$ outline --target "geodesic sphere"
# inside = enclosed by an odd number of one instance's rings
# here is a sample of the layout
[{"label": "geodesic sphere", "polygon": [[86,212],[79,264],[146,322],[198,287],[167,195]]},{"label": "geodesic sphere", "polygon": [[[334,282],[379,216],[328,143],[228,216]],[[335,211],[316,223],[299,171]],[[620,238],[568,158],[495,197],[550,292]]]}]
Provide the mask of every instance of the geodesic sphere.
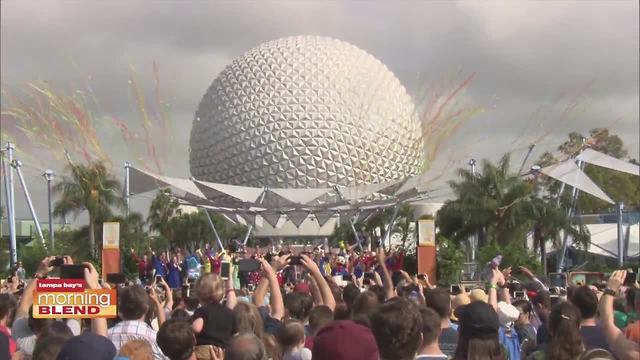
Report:
[{"label": "geodesic sphere", "polygon": [[213,82],[200,102],[192,127],[190,143],[190,166],[192,175],[199,180],[240,185],[300,188],[382,182],[420,173],[422,162],[423,147],[413,102],[400,82],[381,62],[361,49],[340,40],[313,36],[298,36],[267,42],[249,51],[232,62]]}]

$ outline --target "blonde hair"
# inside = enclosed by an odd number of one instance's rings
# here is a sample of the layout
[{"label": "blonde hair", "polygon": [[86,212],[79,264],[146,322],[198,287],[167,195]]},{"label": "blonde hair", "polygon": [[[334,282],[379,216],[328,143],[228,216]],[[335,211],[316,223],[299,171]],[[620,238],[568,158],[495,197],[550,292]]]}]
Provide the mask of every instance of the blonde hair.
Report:
[{"label": "blonde hair", "polygon": [[127,357],[131,360],[153,360],[153,354],[152,349],[149,343],[145,340],[138,339],[134,339],[129,341],[122,346],[118,354],[119,356],[123,356]]},{"label": "blonde hair", "polygon": [[217,274],[213,273],[206,273],[199,277],[195,284],[195,288],[196,294],[200,302],[205,303],[211,303],[209,302],[217,303],[221,302],[224,296],[225,287],[223,281]]}]

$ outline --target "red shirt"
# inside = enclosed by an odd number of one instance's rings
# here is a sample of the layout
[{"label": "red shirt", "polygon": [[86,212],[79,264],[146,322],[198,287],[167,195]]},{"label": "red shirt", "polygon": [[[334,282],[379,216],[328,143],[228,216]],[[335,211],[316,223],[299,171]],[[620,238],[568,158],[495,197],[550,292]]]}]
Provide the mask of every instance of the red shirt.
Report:
[{"label": "red shirt", "polygon": [[136,261],[138,268],[140,277],[146,276],[149,272],[148,271],[150,264],[148,264],[142,259],[136,256],[135,253],[132,253],[132,258]]},{"label": "red shirt", "polygon": [[0,326],[0,333],[1,333],[7,336],[9,343],[9,356],[13,356],[17,349],[16,341],[12,338],[10,330],[6,327],[4,326]]}]

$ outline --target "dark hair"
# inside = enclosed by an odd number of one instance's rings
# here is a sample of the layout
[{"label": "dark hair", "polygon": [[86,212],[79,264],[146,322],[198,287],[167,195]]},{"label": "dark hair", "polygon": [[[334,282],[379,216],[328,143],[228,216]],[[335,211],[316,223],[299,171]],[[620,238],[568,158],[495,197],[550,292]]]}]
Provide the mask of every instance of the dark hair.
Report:
[{"label": "dark hair", "polygon": [[225,352],[225,360],[266,360],[267,356],[264,345],[259,338],[252,334],[242,334],[232,338]]},{"label": "dark hair", "polygon": [[53,335],[48,335],[43,337],[38,338],[34,347],[31,359],[34,360],[45,360],[56,359],[56,358],[67,338],[65,337]]},{"label": "dark hair", "polygon": [[635,307],[635,299],[639,297],[640,297],[640,289],[634,288],[628,288],[626,292],[625,293],[626,304],[630,311],[634,311]]},{"label": "dark hair", "polygon": [[357,296],[352,308],[352,317],[354,321],[355,321],[361,317],[367,318],[373,314],[379,307],[380,303],[376,294],[370,291],[366,291]]},{"label": "dark hair", "polygon": [[596,316],[598,307],[598,301],[597,296],[593,292],[588,286],[581,286],[575,290],[570,300],[572,304],[576,306],[580,311],[581,317],[584,319],[594,318]]},{"label": "dark hair", "polygon": [[351,308],[356,298],[360,293],[360,289],[358,287],[351,283],[350,283],[343,289],[342,293],[343,299],[346,304],[349,308]]},{"label": "dark hair", "polygon": [[406,299],[399,298],[381,305],[377,312],[374,313],[371,318],[371,329],[377,342],[380,354],[383,358],[400,360],[405,359],[413,359],[420,345],[420,335],[422,331],[422,317],[416,304]]},{"label": "dark hair", "polygon": [[304,322],[308,317],[311,310],[313,306],[313,300],[310,295],[298,292],[293,292],[286,295],[285,300],[285,307],[288,312],[289,316]]},{"label": "dark hair", "polygon": [[457,347],[455,353],[454,359],[475,360],[505,359],[502,353],[502,348],[498,338],[498,336],[486,339],[482,338],[474,338],[461,334],[459,338]]},{"label": "dark hair", "polygon": [[298,320],[291,319],[285,321],[278,329],[276,333],[276,338],[281,347],[285,351],[296,346],[304,340],[304,325]]},{"label": "dark hair", "polygon": [[11,327],[12,319],[16,306],[16,300],[12,295],[8,294],[0,294],[0,319],[7,317],[8,327]]},{"label": "dark hair", "polygon": [[386,294],[385,295],[385,291],[383,287],[379,285],[372,285],[374,286],[370,286],[368,290],[369,291],[373,292],[378,298],[378,300],[380,304],[384,303]]},{"label": "dark hair", "polygon": [[439,315],[441,319],[445,319],[449,318],[451,305],[450,295],[445,289],[441,288],[437,288],[433,289],[430,289],[425,292],[425,302],[426,306],[432,309]]},{"label": "dark hair", "polygon": [[512,305],[517,308],[521,313],[530,314],[531,314],[533,310],[530,302],[526,300],[522,299],[515,301]]},{"label": "dark hair", "polygon": [[191,316],[186,310],[182,309],[176,309],[172,311],[170,318],[171,320],[182,321],[190,322],[191,320]]},{"label": "dark hair", "polygon": [[422,318],[422,329],[423,341],[421,345],[426,346],[438,341],[438,338],[441,331],[441,319],[438,313],[434,310],[430,308],[424,306],[420,306],[419,308]]},{"label": "dark hair", "polygon": [[59,321],[54,321],[48,326],[43,330],[40,336],[43,337],[50,336],[54,336],[61,337],[65,339],[68,339],[74,336],[71,330],[65,322]]},{"label": "dark hair", "polygon": [[544,309],[550,309],[551,307],[551,302],[550,293],[547,291],[540,291],[535,295],[531,301],[534,306],[537,305],[543,308]]},{"label": "dark hair", "polygon": [[546,359],[574,359],[584,350],[580,330],[581,315],[579,309],[575,306],[567,302],[563,302],[554,306],[549,318],[549,323],[550,341],[546,349]]},{"label": "dark hair", "polygon": [[56,320],[47,318],[33,318],[33,307],[30,307],[29,309],[28,326],[34,334],[39,335],[50,325]]},{"label": "dark hair", "polygon": [[337,320],[346,320],[350,318],[350,310],[346,303],[342,302],[338,302],[335,307],[334,312],[334,319]]},{"label": "dark hair", "polygon": [[146,315],[149,309],[149,303],[150,299],[144,288],[138,285],[127,287],[121,289],[118,295],[118,311],[123,319],[124,320],[136,320]]},{"label": "dark hair", "polygon": [[188,358],[193,353],[196,344],[196,340],[190,323],[182,321],[170,319],[162,324],[157,333],[156,341],[162,352],[172,360],[183,360]]},{"label": "dark hair", "polygon": [[315,334],[321,329],[326,326],[333,321],[334,318],[333,313],[329,307],[324,305],[315,307],[311,311],[309,317],[309,327],[313,334]]}]

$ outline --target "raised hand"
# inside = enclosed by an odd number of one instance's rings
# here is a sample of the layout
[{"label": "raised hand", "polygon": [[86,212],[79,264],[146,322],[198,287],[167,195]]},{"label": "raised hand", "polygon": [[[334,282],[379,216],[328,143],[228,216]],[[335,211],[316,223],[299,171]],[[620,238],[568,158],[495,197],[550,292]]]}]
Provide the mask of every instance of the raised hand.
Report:
[{"label": "raised hand", "polygon": [[612,274],[608,280],[606,286],[607,288],[615,291],[618,292],[622,285],[626,276],[626,271],[624,270],[617,270],[612,273]]},{"label": "raised hand", "polygon": [[99,283],[99,274],[95,268],[92,263],[87,262],[85,262],[81,264],[85,266],[84,273],[85,282],[90,289],[100,289],[101,287]]}]

